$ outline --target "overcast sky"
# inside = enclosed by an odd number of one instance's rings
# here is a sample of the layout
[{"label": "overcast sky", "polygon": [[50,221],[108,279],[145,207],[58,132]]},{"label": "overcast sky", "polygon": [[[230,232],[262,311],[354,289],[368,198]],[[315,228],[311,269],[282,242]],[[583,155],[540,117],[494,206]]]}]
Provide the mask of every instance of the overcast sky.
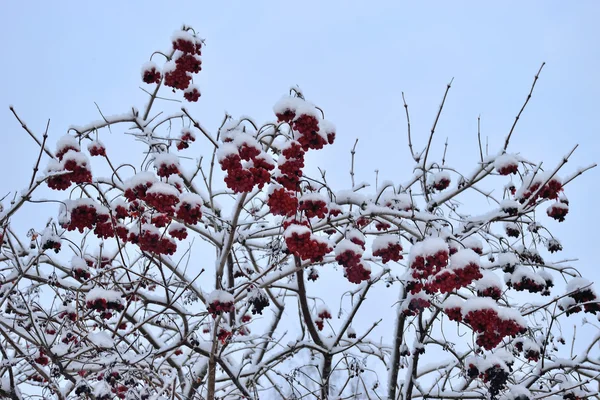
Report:
[{"label": "overcast sky", "polygon": [[[337,128],[337,144],[309,160],[327,169],[329,180],[338,190],[349,187],[349,150],[358,137],[357,180],[374,182],[374,169],[379,169],[381,178],[403,183],[412,173],[412,163],[406,145],[406,125],[400,92],[404,91],[410,107],[415,146],[423,148],[446,85],[454,77],[453,85],[436,134],[432,160],[440,160],[445,139],[449,141],[447,162],[465,172],[472,171],[478,158],[477,115],[482,115],[482,133],[494,153],[501,146],[542,62],[546,63],[532,99],[515,132],[510,149],[548,167],[556,165],[572,145],[581,144],[565,171],[600,161],[600,142],[597,118],[600,105],[600,64],[599,29],[600,3],[593,1],[559,2],[555,1],[449,2],[355,1],[252,1],[204,2],[106,1],[4,2],[0,16],[0,38],[3,54],[0,73],[4,80],[0,94],[0,136],[1,194],[27,186],[37,149],[32,140],[25,135],[7,108],[12,103],[34,131],[40,134],[51,117],[50,146],[71,126],[99,119],[94,102],[107,114],[127,112],[131,106],[142,107],[147,97],[140,89],[140,67],[153,51],[169,48],[171,34],[184,23],[193,26],[206,41],[202,72],[194,79],[203,92],[200,102],[189,107],[205,126],[215,131],[225,111],[235,116],[250,115],[258,121],[272,120],[272,105],[294,85],[299,85],[308,99],[321,106]],[[572,183],[566,191],[572,206],[564,224],[543,220],[563,242],[566,256],[581,258],[576,267],[597,280],[597,226],[599,219],[600,169],[594,169]],[[43,215],[43,219],[33,218],[21,226],[22,232],[32,225],[40,229],[50,215]],[[106,141],[119,140],[121,132],[115,131]],[[488,205],[478,198],[478,211]]]}]

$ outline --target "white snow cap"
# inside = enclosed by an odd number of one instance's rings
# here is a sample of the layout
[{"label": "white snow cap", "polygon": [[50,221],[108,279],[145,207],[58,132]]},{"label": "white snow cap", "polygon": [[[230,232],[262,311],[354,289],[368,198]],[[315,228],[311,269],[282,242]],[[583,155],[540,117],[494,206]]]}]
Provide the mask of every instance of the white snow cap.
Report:
[{"label": "white snow cap", "polygon": [[502,288],[502,283],[498,275],[492,272],[488,271],[481,271],[483,276],[483,277],[475,282],[475,289],[478,291],[483,291],[486,289],[495,287],[496,288]]},{"label": "white snow cap", "polygon": [[159,167],[163,165],[174,165],[179,166],[179,156],[175,154],[171,153],[159,153],[155,155],[154,161],[154,165],[158,167]]},{"label": "white snow cap", "polygon": [[396,235],[380,235],[382,236],[378,236],[373,240],[372,247],[372,251],[375,252],[380,250],[387,249],[390,245],[399,244],[400,242],[399,237]]},{"label": "white snow cap", "polygon": [[363,250],[362,247],[352,242],[348,239],[344,239],[338,243],[335,247],[334,251],[336,256],[337,256],[347,251],[350,251],[356,254],[361,255],[363,254]]},{"label": "white snow cap", "polygon": [[103,299],[109,302],[121,302],[121,293],[117,291],[108,290],[96,287],[92,289],[87,293],[86,298],[86,302],[93,302],[99,299]]},{"label": "white snow cap", "polygon": [[410,251],[409,262],[412,263],[418,256],[425,257],[430,255],[434,255],[440,251],[448,252],[449,250],[448,245],[443,239],[439,238],[431,238],[431,237],[417,243],[412,246]]},{"label": "white snow cap", "polygon": [[147,190],[147,194],[151,194],[180,197],[179,196],[179,191],[173,186],[169,184],[162,182],[158,182],[154,184],[153,184],[151,188]]},{"label": "white snow cap", "polygon": [[494,166],[496,170],[500,170],[506,167],[508,167],[514,165],[518,165],[518,158],[513,154],[506,153],[497,157],[494,161]]},{"label": "white snow cap", "polygon": [[145,185],[152,184],[159,181],[158,180],[154,173],[149,171],[143,171],[138,173],[134,176],[128,179],[125,183],[125,189],[132,189],[139,185]]},{"label": "white snow cap", "polygon": [[450,258],[450,269],[461,269],[465,268],[468,264],[474,264],[478,266],[480,265],[480,256],[469,248],[467,249],[461,249],[456,252],[458,253],[453,254]]},{"label": "white snow cap", "polygon": [[80,151],[80,146],[78,140],[74,137],[70,135],[66,134],[60,138],[59,139],[56,144],[56,149],[57,153],[60,152],[64,151],[64,149],[69,148],[73,148],[77,150],[78,151]]},{"label": "white snow cap", "polygon": [[233,303],[235,299],[233,295],[226,291],[222,290],[215,290],[209,294],[206,299],[208,303],[212,303],[217,301],[222,304],[225,303]]}]

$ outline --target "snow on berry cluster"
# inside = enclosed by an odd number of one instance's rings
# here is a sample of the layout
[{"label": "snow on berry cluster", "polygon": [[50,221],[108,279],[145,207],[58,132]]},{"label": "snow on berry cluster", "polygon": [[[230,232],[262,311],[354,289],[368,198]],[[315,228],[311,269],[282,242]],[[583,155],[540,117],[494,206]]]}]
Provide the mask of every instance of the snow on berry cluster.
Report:
[{"label": "snow on berry cluster", "polygon": [[515,199],[519,201],[522,204],[528,201],[528,204],[534,204],[539,199],[548,199],[553,200],[558,198],[563,188],[561,179],[556,176],[551,176],[550,174],[538,171],[524,176],[521,187],[515,194]]},{"label": "snow on berry cluster", "polygon": [[474,251],[470,249],[461,249],[451,256],[449,268],[445,268],[433,275],[425,285],[425,289],[429,292],[433,293],[439,291],[442,293],[448,293],[466,286],[483,277],[481,273],[479,255]]},{"label": "snow on berry cluster", "polygon": [[567,285],[566,290],[568,296],[561,298],[558,304],[559,308],[564,311],[568,315],[582,311],[594,314],[600,312],[600,304],[597,299],[597,296],[592,286],[592,283],[584,278],[578,277],[570,280]]},{"label": "snow on berry cluster", "polygon": [[[476,344],[489,351],[499,345],[505,337],[514,337],[527,331],[527,325],[525,321],[518,311],[512,309],[501,307],[491,298],[483,297],[477,298],[470,298],[463,302],[455,300],[446,300],[443,307],[445,312],[451,320],[462,321],[469,325],[473,331],[477,333]],[[460,308],[460,314],[457,312]]]},{"label": "snow on berry cluster", "polygon": [[186,30],[182,30],[175,33],[172,38],[172,45],[173,53],[169,60],[164,66],[162,73],[156,63],[152,62],[145,63],[142,67],[142,80],[148,84],[160,84],[162,78],[165,85],[173,88],[173,91],[178,90],[183,91],[184,98],[191,102],[197,102],[200,96],[200,92],[197,86],[191,83],[193,75],[199,73],[202,68],[201,52],[202,46],[202,40]]},{"label": "snow on berry cluster", "polygon": [[323,304],[318,307],[317,311],[317,315],[315,319],[314,320],[315,324],[319,330],[320,331],[322,331],[324,327],[324,320],[333,318],[330,310],[327,306]]},{"label": "snow on berry cluster", "polygon": [[87,156],[81,152],[79,142],[73,137],[69,135],[65,135],[57,141],[56,159],[51,159],[48,164],[46,170],[47,179],[45,180],[49,188],[56,190],[67,190],[73,183],[78,184],[88,183],[92,181],[92,177],[91,170]]},{"label": "snow on berry cluster", "polygon": [[176,148],[179,150],[187,149],[190,145],[190,143],[194,142],[196,140],[196,136],[192,130],[188,128],[187,128],[182,129]]},{"label": "snow on berry cluster", "polygon": [[532,269],[521,265],[514,267],[513,271],[505,274],[505,281],[507,286],[517,291],[527,291],[531,293],[540,293],[545,296],[550,295],[550,289],[554,286],[552,276],[544,270],[533,271]]},{"label": "snow on berry cluster", "polygon": [[329,242],[326,238],[313,234],[310,228],[304,225],[294,223],[286,228],[283,235],[288,249],[291,253],[299,257],[303,260],[310,260],[313,262],[321,262],[326,254],[332,251],[332,248]]},{"label": "snow on berry cluster", "polygon": [[400,243],[399,237],[395,235],[381,235],[376,237],[373,241],[372,246],[372,250],[373,256],[380,257],[382,262],[384,264],[390,261],[394,261],[397,262],[403,258],[401,253],[403,249]]},{"label": "snow on berry cluster", "polygon": [[107,290],[99,287],[95,287],[86,294],[86,306],[90,309],[99,312],[103,319],[110,319],[115,311],[117,312],[125,310],[122,302],[121,293],[118,291]]},{"label": "snow on berry cluster", "polygon": [[335,139],[335,127],[329,122],[324,119],[321,112],[312,104],[299,97],[284,97],[273,108],[279,122],[285,122],[291,125],[294,132],[294,139],[297,140],[305,151],[311,149],[318,150],[328,144],[332,144]]},{"label": "snow on berry cluster", "polygon": [[234,302],[235,300],[232,294],[223,290],[215,290],[209,294],[206,299],[207,305],[207,311],[215,318],[219,315],[233,311],[234,307]]},{"label": "snow on berry cluster", "polygon": [[345,275],[349,282],[358,284],[370,278],[371,269],[369,265],[362,257],[364,250],[364,240],[362,243],[357,236],[352,236],[352,232],[349,232],[348,237],[337,244],[335,248],[335,259],[338,263],[338,264],[343,266]]},{"label": "snow on berry cluster", "polygon": [[441,171],[434,174],[430,177],[429,186],[438,191],[441,191],[449,187],[451,180],[450,174],[446,171]]},{"label": "snow on berry cluster", "polygon": [[250,135],[243,133],[239,133],[232,138],[227,137],[225,142],[220,146],[217,155],[222,170],[226,172],[226,176],[224,180],[228,188],[232,189],[236,193],[250,192],[256,185],[260,189],[270,181],[270,171],[274,169],[274,163],[270,155],[263,151],[261,145]]}]

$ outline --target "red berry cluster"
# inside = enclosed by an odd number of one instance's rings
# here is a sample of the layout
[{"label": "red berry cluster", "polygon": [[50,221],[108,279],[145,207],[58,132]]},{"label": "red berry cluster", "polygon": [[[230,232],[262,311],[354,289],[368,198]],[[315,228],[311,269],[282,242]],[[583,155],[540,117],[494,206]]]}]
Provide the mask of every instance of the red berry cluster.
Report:
[{"label": "red berry cluster", "polygon": [[252,317],[250,315],[246,314],[244,314],[241,318],[241,322],[243,323],[247,323],[251,321]]},{"label": "red berry cluster", "polygon": [[270,209],[270,212],[274,215],[278,215],[289,216],[294,215],[298,207],[298,200],[294,193],[283,188],[279,188],[272,191],[268,198],[267,203]]},{"label": "red berry cluster", "polygon": [[411,316],[417,315],[422,312],[426,308],[427,308],[431,305],[428,300],[420,297],[416,297],[411,299],[407,307],[403,311],[404,315]]},{"label": "red berry cluster", "polygon": [[308,274],[307,279],[307,280],[315,282],[319,277],[319,274],[317,269],[313,268],[311,268]]},{"label": "red berry cluster", "polygon": [[149,63],[149,64],[145,66],[142,70],[142,81],[148,84],[152,84],[154,83],[156,84],[160,83],[161,78],[162,76],[156,65],[152,64]]},{"label": "red berry cluster", "polygon": [[224,328],[219,328],[219,330],[217,334],[217,339],[222,343],[220,344],[225,344],[225,343],[232,335],[231,331],[228,330]]},{"label": "red berry cluster", "polygon": [[168,214],[158,213],[151,216],[151,223],[155,226],[159,228],[165,227],[171,220],[171,219]]},{"label": "red berry cluster", "polygon": [[45,350],[40,348],[38,356],[34,359],[34,362],[43,366],[48,365],[49,361],[49,359],[46,355]]},{"label": "red berry cluster", "polygon": [[176,243],[164,235],[161,235],[159,231],[153,226],[147,226],[149,227],[142,226],[139,235],[134,232],[130,232],[128,239],[130,242],[139,245],[140,250],[153,253],[173,255],[177,248]]},{"label": "red berry cluster", "polygon": [[196,102],[200,99],[201,94],[197,87],[193,86],[195,85],[191,85],[185,90],[183,95],[186,100],[190,102]]},{"label": "red berry cluster", "polygon": [[179,168],[176,164],[164,162],[163,162],[158,165],[157,175],[161,177],[168,177],[171,175],[175,174],[179,174]]},{"label": "red berry cluster", "polygon": [[489,297],[495,300],[497,300],[501,298],[502,292],[500,288],[495,286],[491,286],[484,289],[480,290],[477,291],[477,295],[480,297]]},{"label": "red berry cluster", "polygon": [[556,202],[556,203],[550,206],[547,210],[547,215],[552,218],[560,222],[564,221],[566,216],[568,213],[569,209],[567,205],[561,202]]},{"label": "red berry cluster", "polygon": [[392,227],[391,226],[391,225],[385,222],[377,221],[375,225],[375,227],[377,230],[378,231],[385,231]]},{"label": "red berry cluster", "polygon": [[441,191],[444,190],[449,187],[451,181],[447,178],[442,178],[440,179],[435,181],[432,186],[435,190]]},{"label": "red berry cluster", "polygon": [[92,178],[87,159],[79,150],[70,146],[65,146],[57,153],[57,157],[60,162],[54,164],[49,168],[49,172],[56,173],[61,173],[47,178],[47,184],[51,189],[58,190],[66,190],[73,183],[79,184],[91,182]]},{"label": "red berry cluster", "polygon": [[89,270],[79,267],[74,267],[72,271],[73,276],[77,279],[77,280],[82,281],[88,280],[91,276]]},{"label": "red berry cluster", "polygon": [[300,134],[298,139],[304,150],[313,149],[317,150],[322,149],[324,145],[328,144],[329,139],[332,143],[336,133],[326,133],[327,141],[319,132],[320,128],[318,119],[312,115],[302,114],[300,116],[296,117],[292,125],[293,129]]},{"label": "red berry cluster", "polygon": [[[596,301],[597,299],[596,294],[589,288],[584,289],[580,289],[576,292],[568,296],[574,300],[574,304],[570,306],[566,310],[566,316],[582,311],[582,305],[584,312],[594,314],[600,311],[600,304]],[[559,304],[559,308],[564,311],[565,307]]]},{"label": "red berry cluster", "polygon": [[298,210],[303,211],[305,216],[308,218],[312,218],[317,217],[323,220],[328,212],[328,211],[326,202],[321,200],[314,200],[308,199],[310,200],[300,200]]},{"label": "red berry cluster", "polygon": [[180,150],[186,149],[189,147],[190,143],[195,141],[195,135],[188,129],[184,129],[181,134],[179,138],[179,141],[177,145],[177,149]]},{"label": "red berry cluster", "polygon": [[108,215],[98,213],[96,208],[93,205],[81,204],[72,208],[69,213],[69,220],[61,222],[61,226],[69,231],[72,231],[76,229],[81,233],[87,228],[89,229],[93,228],[95,224],[106,222]]},{"label": "red berry cluster", "polygon": [[478,332],[476,343],[487,350],[493,349],[501,342],[504,337],[509,336],[515,337],[518,333],[522,334],[526,332],[526,327],[520,326],[513,320],[503,320],[494,309],[479,309],[478,310],[470,311],[464,317],[464,322],[470,325],[474,332]]},{"label": "red berry cluster", "polygon": [[360,254],[353,249],[350,248],[336,254],[336,260],[338,264],[343,266],[345,275],[349,282],[358,284],[366,280],[370,279],[370,271],[364,264]]},{"label": "red berry cluster", "polygon": [[463,268],[451,270],[446,269],[436,274],[429,282],[425,284],[425,290],[430,293],[433,293],[439,290],[442,293],[449,293],[453,291],[467,286],[475,280],[482,278],[482,274],[478,265],[474,263],[470,263],[463,267]]},{"label": "red berry cluster", "polygon": [[309,228],[303,229],[295,229],[285,237],[287,247],[290,252],[298,256],[303,260],[310,260],[313,262],[321,262],[326,254],[332,251],[332,249],[327,242],[312,234]]},{"label": "red berry cluster", "polygon": [[517,291],[527,291],[531,293],[537,293],[542,292],[542,294],[549,295],[550,293],[549,288],[544,284],[535,281],[523,275],[518,281],[514,282],[512,280],[508,280],[506,283],[508,287],[512,288]]},{"label": "red berry cluster", "polygon": [[461,322],[462,320],[462,309],[459,307],[446,307],[448,308],[444,308],[444,311],[450,320],[453,321]]},{"label": "red berry cluster", "polygon": [[152,186],[154,182],[148,178],[145,182],[141,182],[136,185],[132,188],[127,188],[124,193],[124,197],[131,202],[130,207],[130,211],[139,211],[140,213],[144,211],[143,207],[137,199],[143,200],[146,196],[147,190]]},{"label": "red berry cluster", "polygon": [[179,202],[179,197],[172,193],[166,193],[156,192],[150,191],[152,192],[147,193],[144,199],[147,204],[155,208],[158,212],[162,213],[173,214],[175,205]]},{"label": "red berry cluster", "polygon": [[322,310],[318,315],[314,322],[317,327],[319,331],[322,331],[324,327],[324,320],[326,319],[330,319],[332,318],[330,313],[326,310]]},{"label": "red berry cluster", "polygon": [[201,205],[197,203],[190,203],[183,198],[179,203],[176,208],[176,217],[187,224],[194,225],[198,223],[202,216]]},{"label": "red berry cluster", "polygon": [[502,167],[497,169],[497,172],[501,175],[506,176],[510,174],[516,174],[518,171],[518,163],[516,162],[510,162],[512,163],[507,163],[502,166]]},{"label": "red berry cluster", "polygon": [[218,300],[214,300],[213,302],[209,303],[207,310],[211,315],[215,318],[223,313],[228,313],[234,310],[234,306],[233,302],[221,302]]},{"label": "red berry cluster", "polygon": [[124,305],[120,301],[112,300],[109,301],[103,298],[100,298],[92,300],[88,300],[86,304],[88,308],[97,311],[101,313],[101,315],[104,319],[108,319],[112,317],[112,311],[120,311],[124,310]]},{"label": "red berry cluster", "polygon": [[[263,157],[261,157],[261,150],[257,148],[244,144],[237,149],[237,153],[230,154],[220,160],[221,169],[227,173],[224,180],[228,188],[232,189],[236,193],[250,192],[256,184],[261,190],[264,185],[270,181],[270,175],[269,171],[275,167]],[[249,167],[245,168],[242,164],[241,160],[251,161]]]},{"label": "red berry cluster", "polygon": [[409,267],[413,270],[412,277],[416,279],[426,279],[435,274],[439,273],[443,268],[447,266],[449,257],[449,250],[440,250],[433,254],[429,254],[424,257],[421,255],[416,256]]},{"label": "red berry cluster", "polygon": [[276,176],[275,180],[289,190],[294,191],[298,190],[301,177],[303,176],[302,168],[304,167],[304,158],[305,152],[299,142],[295,141],[291,141],[286,144],[286,146],[282,151],[282,156],[279,160],[279,166],[278,166],[280,174]]},{"label": "red berry cluster", "polygon": [[397,262],[403,258],[402,253],[403,249],[400,243],[389,243],[387,247],[378,249],[373,252],[373,256],[380,257],[382,258],[382,263],[386,263],[391,260]]},{"label": "red berry cluster", "polygon": [[529,204],[533,204],[537,200],[540,198],[547,199],[557,199],[559,195],[563,188],[561,181],[554,177],[548,181],[536,195],[535,197],[532,197],[536,191],[538,191],[543,183],[538,180],[531,183],[529,187],[525,190],[518,200],[522,203],[529,199]]},{"label": "red berry cluster", "polygon": [[517,224],[506,224],[505,227],[505,231],[507,236],[510,237],[518,238],[520,235],[520,231]]},{"label": "red berry cluster", "polygon": [[184,240],[187,236],[188,235],[187,230],[184,226],[179,226],[173,225],[169,230],[169,234],[173,237],[179,240]]},{"label": "red berry cluster", "polygon": [[201,41],[190,35],[186,32],[173,40],[173,49],[179,51],[175,53],[175,64],[165,73],[164,80],[165,85],[180,90],[185,90],[189,87],[192,78],[192,74],[197,73],[201,70]]},{"label": "red berry cluster", "polygon": [[99,142],[97,141],[93,141],[95,142],[91,142],[88,146],[88,150],[91,156],[101,156],[105,157],[106,155],[106,150],[104,146]]}]

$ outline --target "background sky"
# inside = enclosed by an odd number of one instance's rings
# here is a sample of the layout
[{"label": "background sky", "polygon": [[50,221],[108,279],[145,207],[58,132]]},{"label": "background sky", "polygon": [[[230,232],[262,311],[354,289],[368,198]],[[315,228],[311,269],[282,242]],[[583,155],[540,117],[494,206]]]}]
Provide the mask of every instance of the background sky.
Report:
[{"label": "background sky", "polygon": [[[382,179],[404,182],[413,171],[406,143],[406,128],[401,92],[406,94],[411,113],[415,147],[423,147],[447,82],[455,79],[435,137],[433,157],[440,159],[444,140],[449,139],[447,162],[469,172],[477,159],[477,115],[481,115],[482,134],[489,139],[490,151],[495,151],[503,141],[542,61],[547,62],[533,97],[512,139],[511,150],[548,166],[556,164],[572,145],[581,145],[565,171],[600,161],[600,143],[597,120],[600,86],[599,3],[594,1],[492,2],[311,1],[137,2],[22,1],[5,3],[0,18],[0,39],[4,56],[0,68],[4,81],[0,96],[0,119],[1,123],[0,168],[6,172],[0,179],[2,193],[25,187],[37,150],[35,144],[20,128],[7,108],[12,103],[34,131],[42,133],[47,119],[51,118],[50,145],[72,125],[84,124],[99,118],[94,102],[107,114],[123,113],[133,105],[142,108],[147,97],[140,89],[140,67],[154,50],[168,49],[171,33],[185,23],[194,27],[206,40],[203,70],[196,79],[203,93],[200,102],[189,107],[207,127],[216,130],[225,110],[234,116],[249,115],[262,122],[272,118],[272,105],[294,85],[300,85],[308,99],[321,106],[338,129],[337,143],[310,160],[328,170],[329,180],[340,189],[349,186],[349,150],[358,137],[357,180],[373,182],[376,168]],[[550,223],[570,255],[578,255],[581,269],[595,273],[600,169],[590,171],[566,189],[572,205],[566,224]]]},{"label": "background sky", "polygon": [[[312,156],[309,162],[324,167],[335,189],[349,188],[350,149],[358,137],[357,180],[373,182],[376,168],[381,179],[404,182],[412,175],[412,162],[406,144],[406,125],[400,92],[405,92],[410,109],[415,148],[424,147],[447,82],[455,78],[437,130],[431,161],[441,158],[444,140],[449,139],[447,163],[469,173],[478,159],[477,118],[481,114],[482,133],[493,153],[501,146],[542,62],[547,62],[532,98],[514,134],[509,150],[548,167],[556,165],[574,144],[581,145],[563,171],[567,173],[600,160],[600,142],[597,118],[600,105],[600,45],[600,4],[596,1],[409,2],[397,1],[254,1],[219,2],[181,1],[76,2],[4,1],[0,18],[0,42],[3,53],[0,74],[4,79],[0,96],[0,146],[0,195],[26,187],[37,152],[36,145],[21,129],[7,108],[12,103],[31,128],[40,135],[50,117],[50,146],[72,126],[99,119],[95,101],[107,115],[125,112],[133,105],[142,108],[147,97],[140,89],[140,68],[153,51],[169,48],[171,34],[184,23],[193,26],[206,41],[202,72],[194,79],[203,92],[200,102],[189,107],[205,126],[215,131],[225,111],[234,116],[249,115],[260,122],[272,119],[272,105],[294,85],[299,85],[306,97],[324,109],[327,118],[337,125],[337,144]],[[577,268],[598,281],[597,260],[600,184],[600,168],[587,172],[565,189],[572,208],[564,224],[544,221],[564,244],[566,256],[579,258]],[[50,214],[37,221],[32,212],[21,226],[23,234],[29,226],[42,226]],[[122,132],[114,131],[110,139],[122,144],[121,155],[126,155],[128,140],[118,141]],[[483,198],[478,198],[474,213],[488,206]]]}]

